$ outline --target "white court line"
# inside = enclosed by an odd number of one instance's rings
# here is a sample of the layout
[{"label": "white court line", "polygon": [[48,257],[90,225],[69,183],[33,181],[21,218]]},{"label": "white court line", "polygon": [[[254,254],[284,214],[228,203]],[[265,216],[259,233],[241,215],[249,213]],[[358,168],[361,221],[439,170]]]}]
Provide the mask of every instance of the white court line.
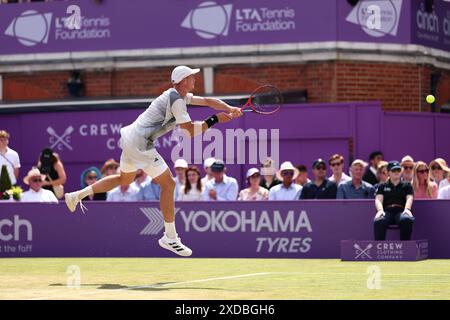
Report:
[{"label": "white court line", "polygon": [[[107,293],[146,288],[156,288],[167,287],[186,284],[206,282],[210,281],[223,280],[227,280],[248,277],[267,275],[272,272],[264,272],[262,273],[258,273],[237,275],[231,276],[220,277],[201,279],[171,283],[151,285],[136,286],[114,289],[98,289],[94,291],[81,292],[80,295],[84,295],[99,294],[99,290],[103,293]],[[39,298],[32,298],[27,300],[40,300],[51,299],[47,297],[41,297]],[[60,290],[58,291],[54,291],[51,293],[63,293],[61,292],[67,293],[67,290]]]}]

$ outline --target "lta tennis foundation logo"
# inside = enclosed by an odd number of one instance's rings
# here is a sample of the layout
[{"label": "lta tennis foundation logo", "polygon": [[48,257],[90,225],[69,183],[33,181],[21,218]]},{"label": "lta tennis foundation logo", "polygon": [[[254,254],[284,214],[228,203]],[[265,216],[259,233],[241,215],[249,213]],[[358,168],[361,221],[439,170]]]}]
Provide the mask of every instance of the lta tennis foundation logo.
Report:
[{"label": "lta tennis foundation logo", "polygon": [[11,36],[16,38],[22,44],[26,46],[34,46],[37,44],[42,43],[46,44],[48,40],[50,29],[52,17],[52,13],[47,13],[41,14],[34,10],[27,10],[22,13],[19,17],[14,18],[10,24],[5,31],[5,35]]},{"label": "lta tennis foundation logo", "polygon": [[295,31],[296,27],[296,14],[295,9],[277,4],[275,1],[270,8],[266,6],[262,7],[244,7],[236,5],[228,4],[220,5],[213,1],[201,2],[195,9],[190,10],[181,23],[182,27],[195,30],[196,34],[203,39],[212,39],[221,36],[228,36],[230,31],[237,33],[268,32],[278,31],[282,32],[289,31]]},{"label": "lta tennis foundation logo", "polygon": [[373,37],[382,37],[388,34],[395,37],[397,34],[403,0],[363,0],[358,2],[358,3],[349,14],[346,19],[347,21],[361,26],[364,32]]},{"label": "lta tennis foundation logo", "polygon": [[227,36],[230,23],[232,8],[232,4],[224,5],[219,5],[215,2],[211,1],[207,1],[202,3],[196,8],[189,12],[181,24],[182,27],[195,30],[196,34],[202,38],[207,39],[215,38],[220,35]]}]

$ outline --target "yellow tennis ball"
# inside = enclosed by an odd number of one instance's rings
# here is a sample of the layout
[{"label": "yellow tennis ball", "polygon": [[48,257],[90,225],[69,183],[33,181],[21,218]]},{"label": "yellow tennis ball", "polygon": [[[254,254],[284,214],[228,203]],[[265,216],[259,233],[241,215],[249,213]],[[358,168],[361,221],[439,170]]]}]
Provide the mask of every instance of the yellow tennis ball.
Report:
[{"label": "yellow tennis ball", "polygon": [[431,104],[435,102],[435,97],[432,95],[427,95],[426,99],[427,103]]}]

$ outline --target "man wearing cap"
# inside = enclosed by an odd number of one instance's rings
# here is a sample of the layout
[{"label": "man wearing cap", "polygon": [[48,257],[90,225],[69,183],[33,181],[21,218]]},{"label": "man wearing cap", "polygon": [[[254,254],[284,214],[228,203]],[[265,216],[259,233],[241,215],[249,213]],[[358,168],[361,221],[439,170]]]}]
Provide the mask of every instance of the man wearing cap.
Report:
[{"label": "man wearing cap", "polygon": [[337,183],[333,182],[326,178],[326,162],[322,159],[316,159],[313,164],[313,170],[314,180],[304,186],[301,194],[300,199],[336,199],[337,193]]},{"label": "man wearing cap", "polygon": [[180,187],[184,185],[185,185],[186,175],[186,171],[188,168],[188,164],[186,160],[182,159],[177,159],[174,164],[174,168],[176,175],[175,180],[176,184],[175,191],[175,199],[177,199],[179,194]]},{"label": "man wearing cap", "polygon": [[412,183],[414,172],[413,170],[414,168],[415,163],[412,157],[408,155],[404,156],[401,161],[402,173],[401,179],[402,181]]},{"label": "man wearing cap", "polygon": [[338,185],[337,199],[373,199],[375,191],[374,187],[368,183],[362,180],[365,168],[367,164],[361,159],[357,159],[352,162],[350,169],[352,176],[351,180],[342,183]]},{"label": "man wearing cap", "polygon": [[205,186],[208,181],[214,178],[213,177],[210,167],[215,162],[215,158],[211,157],[204,160],[204,164],[203,164],[205,172],[205,176],[201,179],[202,186]]},{"label": "man wearing cap", "polygon": [[[165,233],[159,241],[160,246],[182,256],[188,256],[192,255],[192,250],[183,244],[177,234],[174,221],[175,209],[174,201],[175,181],[165,161],[159,154],[155,148],[155,140],[173,129],[178,125],[190,137],[200,134],[217,123],[224,123],[241,116],[242,112],[240,108],[230,106],[219,99],[194,96],[191,92],[195,85],[195,76],[201,69],[192,69],[186,66],[178,66],[172,70],[171,79],[173,87],[167,90],[154,100],[146,110],[131,124],[122,128],[120,132],[121,136],[119,145],[122,150],[120,161],[120,173],[102,179],[82,190],[66,194],[65,199],[70,212],[74,212],[78,203],[86,196],[95,193],[106,192],[120,185],[126,185],[132,183],[138,169],[142,169],[161,187],[160,206],[164,219]],[[212,115],[203,121],[192,121],[187,110],[187,104],[212,107],[211,108],[222,112]]]},{"label": "man wearing cap", "polygon": [[281,183],[274,186],[269,190],[269,200],[298,200],[299,197],[302,190],[302,186],[295,183],[295,181],[299,173],[297,168],[295,168],[291,162],[287,161],[282,163],[279,170],[277,171],[276,176]]},{"label": "man wearing cap", "polygon": [[213,177],[211,180],[206,183],[205,188],[203,192],[203,200],[208,201],[233,201],[237,199],[238,191],[238,184],[236,179],[228,176],[225,173],[226,169],[223,161],[217,158],[214,163],[211,165],[211,169]]},{"label": "man wearing cap", "polygon": [[52,191],[48,190],[42,188],[44,179],[45,180],[46,176],[40,173],[39,169],[34,168],[29,171],[27,175],[23,180],[25,184],[30,186],[30,189],[22,194],[21,199],[22,202],[46,202],[59,203],[56,197]]},{"label": "man wearing cap", "polygon": [[415,220],[411,211],[414,191],[410,183],[401,181],[401,174],[402,170],[401,165],[398,161],[389,161],[388,168],[389,180],[379,185],[376,191],[375,205],[377,212],[374,219],[374,230],[375,240],[382,241],[386,239],[386,231],[389,226],[395,224],[399,226],[400,230],[400,240],[411,240],[412,227]]}]

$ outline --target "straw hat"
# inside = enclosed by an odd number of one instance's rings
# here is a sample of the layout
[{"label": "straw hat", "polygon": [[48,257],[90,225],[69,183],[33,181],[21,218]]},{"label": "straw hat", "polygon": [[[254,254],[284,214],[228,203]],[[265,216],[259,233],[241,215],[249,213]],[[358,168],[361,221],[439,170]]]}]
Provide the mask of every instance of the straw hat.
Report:
[{"label": "straw hat", "polygon": [[298,169],[295,167],[293,165],[290,161],[286,161],[281,164],[280,168],[277,172],[276,174],[277,178],[281,181],[283,181],[283,177],[281,174],[282,171],[289,170],[293,170],[294,172],[293,179],[294,181],[297,177],[299,173]]},{"label": "straw hat", "polygon": [[446,162],[445,160],[441,158],[438,158],[432,161],[431,162],[429,166],[430,168],[435,164],[439,165],[444,171],[449,172],[450,172],[450,168],[448,167]]},{"label": "straw hat", "polygon": [[103,166],[100,171],[101,171],[102,175],[104,175],[107,169],[112,166],[116,169],[121,165],[112,158],[108,160],[107,160]]},{"label": "straw hat", "polygon": [[24,178],[23,181],[26,185],[29,185],[29,181],[31,178],[39,176],[43,180],[45,180],[46,176],[40,173],[39,169],[37,168],[32,168],[27,174]]}]

